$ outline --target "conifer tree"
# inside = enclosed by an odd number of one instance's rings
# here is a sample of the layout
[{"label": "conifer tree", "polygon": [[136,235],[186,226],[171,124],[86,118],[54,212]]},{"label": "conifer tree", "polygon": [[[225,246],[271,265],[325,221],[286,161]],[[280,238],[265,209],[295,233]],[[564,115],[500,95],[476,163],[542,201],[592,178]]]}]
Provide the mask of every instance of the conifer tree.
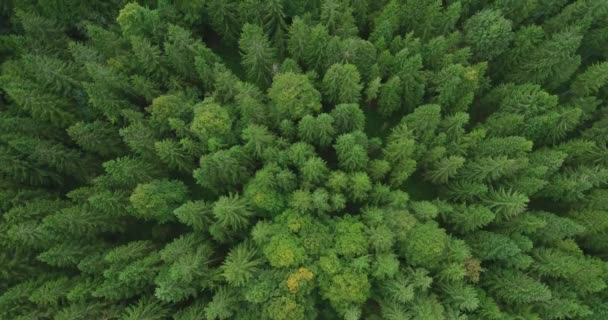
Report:
[{"label": "conifer tree", "polygon": [[269,98],[273,102],[276,114],[279,119],[299,119],[306,115],[319,112],[321,108],[321,98],[320,94],[313,86],[305,75],[297,74],[289,72],[287,73],[276,75],[273,80],[273,83],[268,93]]},{"label": "conifer tree", "polygon": [[608,80],[605,79],[606,75],[604,71],[608,68],[608,64],[604,62],[604,63],[597,64],[589,66],[585,71],[578,75],[571,85],[571,88],[573,92],[581,97],[596,93],[599,89],[605,85]]},{"label": "conifer tree", "polygon": [[342,168],[347,171],[352,171],[361,170],[365,168],[369,159],[365,145],[362,145],[357,139],[356,133],[362,133],[360,132],[353,133],[345,134],[338,137],[334,146],[336,151],[339,163]]},{"label": "conifer tree", "polygon": [[364,129],[365,123],[365,116],[363,112],[358,105],[354,104],[338,104],[331,112],[331,116],[334,118],[336,130],[337,133],[348,133],[354,131],[360,131]]},{"label": "conifer tree", "polygon": [[507,49],[513,37],[512,28],[512,23],[503,17],[500,11],[492,10],[478,12],[467,21],[464,26],[465,38],[468,44],[472,46],[472,49],[476,57],[483,60],[490,60],[499,55]]},{"label": "conifer tree", "polygon": [[271,40],[278,51],[279,56],[284,56],[286,49],[286,39],[287,29],[286,14],[284,9],[285,5],[285,2],[281,0],[266,1],[264,21],[264,27]]},{"label": "conifer tree", "polygon": [[516,1],[360,0],[293,0],[97,1],[6,1],[0,3],[0,319],[266,319],[277,320],[348,319],[582,319],[608,319],[608,218],[608,137],[607,97],[608,2],[597,0]]},{"label": "conifer tree", "polygon": [[228,150],[221,150],[211,154],[205,155],[200,159],[200,167],[194,171],[194,177],[200,184],[216,192],[227,190],[233,190],[237,185],[248,177],[248,160],[244,154],[240,147],[234,147]]},{"label": "conifer tree", "polygon": [[156,219],[163,223],[173,218],[172,212],[177,207],[175,206],[185,200],[186,188],[181,182],[161,180],[152,182],[147,184],[142,184],[137,186],[130,198],[131,203],[134,208],[136,216],[146,219]]},{"label": "conifer tree", "polygon": [[[522,35],[516,35],[516,46],[511,51],[517,50],[520,52],[505,52],[505,56],[509,63],[518,62],[518,64],[513,66],[512,71],[506,74],[506,80],[522,83],[533,83],[546,85],[553,89],[569,79],[575,70],[579,67],[581,58],[576,52],[581,43],[582,37],[575,28],[567,29],[558,33],[552,34],[550,38],[546,38],[542,31],[531,27],[529,29],[523,29],[518,32]],[[562,66],[559,74],[556,69],[558,65]],[[525,44],[519,45],[518,40]],[[528,31],[533,35],[526,34]]]},{"label": "conifer tree", "polygon": [[239,42],[239,46],[242,58],[242,62],[248,76],[248,79],[263,88],[267,87],[271,80],[274,56],[275,55],[274,51],[261,28],[257,26],[249,24],[245,24]]},{"label": "conifer tree", "polygon": [[400,76],[393,76],[385,83],[380,87],[379,100],[379,110],[381,114],[387,117],[397,112],[401,109],[402,105],[401,90],[402,86],[402,82]]},{"label": "conifer tree", "polygon": [[315,70],[321,70],[327,65],[327,44],[330,40],[330,36],[326,27],[321,24],[315,26],[311,26],[306,22],[300,18],[295,18],[289,30],[288,49],[291,56],[295,58],[299,62],[301,62],[309,68]]},{"label": "conifer tree", "polygon": [[358,103],[362,87],[360,83],[360,75],[355,66],[350,64],[333,64],[327,71],[323,79],[324,92],[329,102],[333,104],[352,103]]},{"label": "conifer tree", "polygon": [[238,36],[239,30],[241,30],[240,22],[238,14],[238,4],[234,1],[224,1],[215,0],[206,2],[206,7],[211,25],[215,31],[224,37],[225,40],[230,42],[236,40]]}]

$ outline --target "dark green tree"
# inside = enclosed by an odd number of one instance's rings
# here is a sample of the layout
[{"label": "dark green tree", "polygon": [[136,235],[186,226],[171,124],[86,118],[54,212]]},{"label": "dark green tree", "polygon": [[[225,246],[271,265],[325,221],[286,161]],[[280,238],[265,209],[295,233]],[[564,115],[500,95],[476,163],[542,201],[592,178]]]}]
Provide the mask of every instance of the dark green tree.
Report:
[{"label": "dark green tree", "polygon": [[468,45],[470,45],[476,58],[482,60],[491,60],[506,50],[513,38],[512,23],[503,17],[501,11],[497,10],[488,10],[479,12],[467,20],[464,27],[465,39]]},{"label": "dark green tree", "polygon": [[263,88],[267,88],[272,79],[273,66],[275,58],[275,54],[274,50],[263,31],[259,26],[249,24],[245,24],[239,41],[239,46],[241,53],[243,67],[245,68],[248,79]]},{"label": "dark green tree", "polygon": [[360,99],[360,93],[362,89],[362,85],[360,83],[360,75],[355,65],[347,64],[334,64],[326,72],[322,82],[323,82],[324,93],[328,101],[333,104],[352,103],[357,103]]}]

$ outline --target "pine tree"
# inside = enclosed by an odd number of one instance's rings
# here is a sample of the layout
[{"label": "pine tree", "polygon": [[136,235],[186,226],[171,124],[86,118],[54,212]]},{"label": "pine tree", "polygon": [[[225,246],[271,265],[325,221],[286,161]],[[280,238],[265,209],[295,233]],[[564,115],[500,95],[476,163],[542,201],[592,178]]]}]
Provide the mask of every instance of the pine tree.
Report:
[{"label": "pine tree", "polygon": [[191,123],[190,128],[202,141],[216,140],[223,141],[229,135],[232,124],[230,116],[227,110],[212,100],[207,100],[194,106],[194,116]]},{"label": "pine tree", "polygon": [[479,205],[460,205],[455,207],[445,214],[445,219],[451,223],[457,231],[464,233],[472,231],[483,227],[492,222],[495,218],[495,213],[483,206]]},{"label": "pine tree", "polygon": [[120,155],[124,152],[124,148],[120,142],[120,138],[117,134],[116,129],[112,127],[109,123],[101,121],[97,121],[89,123],[80,122],[70,126],[67,130],[67,132],[74,141],[82,148],[87,151],[97,153],[104,157]]},{"label": "pine tree", "polygon": [[275,60],[275,54],[273,49],[263,32],[262,28],[249,24],[245,24],[239,42],[239,46],[242,58],[242,63],[246,71],[249,80],[264,88],[268,87],[272,79],[273,60]]},{"label": "pine tree", "polygon": [[461,6],[458,2],[444,8],[441,3],[431,0],[418,2],[410,0],[405,2],[404,7],[407,10],[403,17],[405,27],[414,30],[414,33],[419,34],[421,38],[426,39],[431,37],[439,33],[447,33],[452,29],[460,16]]},{"label": "pine tree", "polygon": [[238,6],[236,2],[232,1],[224,1],[214,0],[206,2],[206,7],[211,24],[215,31],[221,35],[226,41],[231,42],[236,40],[238,36],[239,30],[241,30],[240,22],[238,14]]},{"label": "pine tree", "polygon": [[287,27],[286,16],[284,10],[284,2],[281,0],[274,0],[266,2],[265,10],[264,25],[266,32],[270,37],[278,51],[279,56],[284,56],[286,49],[286,41]]},{"label": "pine tree", "polygon": [[526,208],[529,201],[528,197],[513,191],[502,189],[492,190],[483,199],[484,204],[494,211],[499,219],[508,219],[523,212]]},{"label": "pine tree", "polygon": [[372,185],[370,179],[366,173],[362,172],[354,172],[350,178],[350,187],[349,185],[350,192],[350,196],[354,201],[359,202],[367,199],[369,193],[372,189]]},{"label": "pine tree", "polygon": [[324,0],[321,6],[321,12],[320,16],[322,24],[326,26],[331,34],[346,38],[357,35],[358,31],[356,26],[354,17],[352,14],[352,8],[345,3],[341,3],[340,1],[328,0]]},{"label": "pine tree", "polygon": [[230,284],[237,286],[242,286],[244,285],[253,278],[261,262],[259,259],[256,259],[256,249],[245,243],[244,243],[231,250],[222,266],[223,275]]},{"label": "pine tree", "polygon": [[149,299],[141,298],[136,305],[132,305],[126,308],[121,318],[127,320],[142,319],[157,320],[165,318],[168,314],[168,309],[163,306],[163,305],[152,298],[147,298]]},{"label": "pine tree", "polygon": [[230,195],[226,197],[221,197],[218,201],[214,203],[212,211],[217,223],[223,228],[236,230],[244,228],[248,223],[248,219],[252,214],[246,201],[246,199],[241,197],[237,194],[233,195]]},{"label": "pine tree", "polygon": [[548,301],[551,297],[551,292],[547,287],[547,286],[528,276],[518,271],[505,270],[499,272],[488,279],[488,285],[491,287],[496,289],[497,298],[510,303],[514,303],[518,304],[542,301]]},{"label": "pine tree", "polygon": [[432,269],[437,267],[444,253],[447,239],[447,236],[444,230],[439,228],[433,224],[424,224],[418,223],[409,232],[404,243],[404,246],[401,250],[403,255],[411,265],[424,267]]},{"label": "pine tree", "polygon": [[380,87],[379,100],[379,110],[381,114],[387,117],[401,110],[402,105],[401,96],[402,82],[400,76],[393,76],[385,83]]},{"label": "pine tree", "polygon": [[280,119],[291,119],[295,120],[309,114],[313,114],[319,112],[321,108],[321,98],[320,94],[312,85],[305,75],[290,73],[279,74],[274,77],[272,86],[269,90],[268,95],[274,105],[276,116]]},{"label": "pine tree", "polygon": [[289,29],[288,49],[291,56],[295,58],[297,61],[301,62],[310,69],[314,70],[321,71],[328,66],[328,54],[327,46],[331,38],[326,26],[320,24],[313,26],[298,17],[292,23]]},{"label": "pine tree", "polygon": [[605,85],[608,80],[604,77],[606,77],[606,72],[605,72],[608,67],[608,63],[603,62],[605,63],[601,63],[589,66],[585,71],[576,76],[576,79],[572,82],[571,86],[571,90],[576,94],[581,97],[586,96],[597,93],[598,90]]},{"label": "pine tree", "polygon": [[315,118],[311,116],[305,116],[298,125],[298,135],[302,141],[323,146],[329,145],[334,140],[335,130],[333,124],[334,120],[331,115],[324,113]]},{"label": "pine tree", "polygon": [[436,94],[434,101],[439,104],[450,113],[459,111],[466,112],[473,101],[474,95],[478,92],[483,81],[483,77],[487,67],[487,63],[480,63],[472,66],[464,66],[460,64],[452,64],[443,68],[433,77],[431,90]]},{"label": "pine tree", "polygon": [[[550,38],[539,41],[530,48],[521,48],[522,52],[513,53],[505,52],[505,55],[510,58],[513,62],[518,61],[519,62],[512,72],[506,73],[506,80],[522,83],[531,83],[544,84],[550,87],[556,87],[568,80],[580,64],[581,57],[575,54],[579,46],[582,39],[581,35],[574,29],[568,29],[561,32],[553,34]],[[555,68],[558,66],[561,66],[559,74]],[[530,36],[522,34],[524,40]],[[524,29],[518,32],[524,32],[528,30]],[[516,48],[519,49],[516,41]],[[520,61],[516,60],[518,57]]]},{"label": "pine tree", "polygon": [[209,303],[205,308],[205,314],[208,319],[217,319],[221,320],[230,318],[234,314],[235,310],[235,302],[239,300],[237,300],[236,293],[232,290],[228,289],[224,287],[220,287],[214,295],[212,299]]},{"label": "pine tree", "polygon": [[439,161],[432,169],[427,172],[428,179],[434,183],[447,183],[449,179],[455,177],[466,161],[465,158],[458,156],[450,156]]},{"label": "pine tree", "polygon": [[117,18],[117,21],[120,26],[123,33],[126,37],[136,36],[149,37],[154,37],[159,35],[161,24],[158,11],[145,8],[135,3],[131,3],[122,8]]},{"label": "pine tree", "polygon": [[483,158],[477,159],[466,164],[462,169],[458,177],[465,180],[482,181],[493,181],[507,175],[514,175],[523,165],[516,159],[510,159],[506,157],[487,157]]},{"label": "pine tree", "polygon": [[75,74],[76,70],[74,66],[56,58],[42,55],[28,54],[17,60],[9,60],[3,64],[3,71],[0,82],[6,95],[12,99],[19,108],[31,115],[35,119],[45,122],[51,122],[54,126],[66,127],[76,122],[80,117],[78,113],[79,105],[83,108],[84,101],[78,101],[77,97],[82,89],[78,78]]},{"label": "pine tree", "polygon": [[336,133],[340,134],[344,133],[348,133],[354,131],[360,131],[364,129],[365,123],[365,116],[363,112],[360,107],[355,104],[338,104],[331,112],[331,116],[334,118],[335,122]]},{"label": "pine tree", "polygon": [[607,319],[608,204],[606,190],[608,178],[606,58],[608,46],[608,2],[599,0],[451,1],[424,0],[206,1],[6,1],[0,3],[0,319],[348,319]]},{"label": "pine tree", "polygon": [[300,171],[303,183],[308,186],[312,186],[322,184],[326,178],[327,174],[329,171],[326,162],[322,159],[316,156],[310,158],[300,167]]},{"label": "pine tree", "polygon": [[511,21],[504,18],[500,10],[485,10],[477,13],[467,20],[464,27],[465,37],[466,42],[470,45],[477,59],[490,60],[498,56],[507,49],[513,37],[512,26]]},{"label": "pine tree", "polygon": [[221,150],[211,154],[205,155],[200,159],[200,168],[194,170],[194,176],[198,183],[216,192],[221,192],[227,190],[232,190],[249,176],[248,166],[248,162],[241,148],[234,147],[228,150]]},{"label": "pine tree", "polygon": [[354,171],[361,170],[365,168],[369,159],[365,145],[361,145],[357,140],[357,138],[354,133],[340,135],[336,141],[334,148],[336,151],[339,163],[341,168],[347,171]]},{"label": "pine tree", "polygon": [[176,239],[164,247],[160,252],[160,256],[164,263],[164,267],[160,270],[155,280],[156,287],[154,293],[157,298],[165,302],[177,302],[185,300],[196,295],[199,290],[207,285],[210,280],[208,265],[211,259],[213,252],[210,247],[204,244],[204,239],[195,234],[187,234]]},{"label": "pine tree", "polygon": [[185,200],[187,191],[186,187],[181,182],[175,181],[160,180],[138,185],[130,197],[131,204],[133,205],[135,216],[145,219],[155,219],[162,223],[173,220],[173,210],[177,208],[177,205]]},{"label": "pine tree", "polygon": [[418,54],[412,56],[407,48],[395,53],[395,63],[394,67],[398,69],[398,74],[402,87],[403,105],[409,112],[419,105],[422,104],[425,91],[425,78],[421,71],[423,66],[422,57]]},{"label": "pine tree", "polygon": [[[358,38],[350,38],[342,39],[340,44],[341,50],[341,55],[344,63],[355,65],[363,81],[368,81],[372,74],[373,64],[371,62],[375,60],[377,55],[376,48],[368,41]],[[359,1],[365,3],[367,1]]]},{"label": "pine tree", "polygon": [[191,81],[201,81],[206,91],[212,88],[213,80],[213,67],[221,61],[215,54],[200,41],[196,41],[190,31],[176,25],[169,25],[167,29],[167,39],[164,43],[164,53],[167,61],[172,70],[180,76]]},{"label": "pine tree", "polygon": [[154,142],[154,149],[157,156],[171,168],[186,172],[190,172],[194,169],[196,160],[198,154],[192,154],[189,146],[193,144],[192,140],[183,139],[178,142],[168,139]]},{"label": "pine tree", "polygon": [[326,72],[322,82],[323,82],[324,93],[330,103],[335,104],[358,103],[362,86],[360,83],[360,76],[356,66],[349,64],[334,64]]}]

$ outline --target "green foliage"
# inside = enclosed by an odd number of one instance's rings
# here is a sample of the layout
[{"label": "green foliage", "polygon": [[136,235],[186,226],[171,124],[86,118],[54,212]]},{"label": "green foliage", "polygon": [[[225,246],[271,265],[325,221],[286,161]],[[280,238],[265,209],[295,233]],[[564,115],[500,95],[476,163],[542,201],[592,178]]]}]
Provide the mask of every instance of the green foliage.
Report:
[{"label": "green foliage", "polygon": [[296,120],[310,114],[315,114],[321,110],[321,98],[320,94],[313,86],[305,75],[288,72],[288,73],[279,74],[274,77],[272,85],[268,92],[268,96],[272,102],[277,117],[281,119],[291,119]]},{"label": "green foliage", "polygon": [[192,227],[193,229],[202,231],[209,226],[211,218],[212,206],[207,203],[200,201],[188,202],[184,203],[173,211],[179,221],[184,224]]},{"label": "green foliage", "polygon": [[[506,73],[507,80],[522,83],[531,83],[544,84],[551,88],[558,86],[568,80],[581,63],[581,57],[575,53],[581,43],[582,37],[575,27],[574,27],[552,34],[550,38],[543,39],[542,31],[535,34],[535,38],[524,33],[528,31],[537,32],[535,29],[521,29],[515,36],[515,47],[509,51],[505,51],[505,60],[511,62],[520,62],[514,67],[512,72]],[[512,52],[516,50],[522,52]]]},{"label": "green foliage", "polygon": [[208,319],[220,319],[218,320],[228,319],[234,314],[235,310],[235,303],[237,298],[234,291],[221,286],[214,295],[212,299],[209,303],[205,308],[205,314]]},{"label": "green foliage", "polygon": [[282,0],[106,1],[10,0],[0,3],[0,319],[115,319],[238,320],[387,319],[391,320],[480,319],[608,319],[608,191],[608,114],[607,110],[608,2],[599,0],[449,0],[350,0],[286,1]]},{"label": "green foliage", "polygon": [[242,148],[234,147],[228,150],[221,150],[211,154],[205,155],[200,159],[200,168],[194,170],[194,176],[198,183],[216,192],[220,192],[226,190],[233,190],[239,183],[243,181],[249,176],[248,165],[248,160],[241,149]]},{"label": "green foliage", "polygon": [[333,104],[359,103],[360,98],[360,93],[362,89],[362,85],[360,83],[360,75],[356,67],[351,64],[334,64],[328,69],[323,78],[322,83],[324,89],[323,91],[328,101]]},{"label": "green foliage", "polygon": [[280,234],[272,237],[267,245],[263,249],[263,251],[270,264],[275,267],[285,267],[296,266],[303,262],[306,253],[303,247],[298,242],[297,238],[284,234]]},{"label": "green foliage", "polygon": [[119,155],[123,150],[117,131],[108,123],[101,121],[97,121],[89,123],[79,122],[68,128],[67,132],[74,141],[84,150],[97,153],[101,156],[106,157]]},{"label": "green foliage", "polygon": [[500,218],[508,219],[524,211],[529,200],[525,195],[512,191],[504,189],[490,191],[486,197],[484,197],[483,201],[488,208],[492,209],[497,215]]},{"label": "green foliage", "polygon": [[303,183],[311,186],[320,184],[324,181],[329,170],[328,170],[326,162],[322,159],[318,157],[310,157],[302,166],[300,170],[301,171]]},{"label": "green foliage", "polygon": [[492,10],[485,10],[477,13],[467,20],[464,27],[465,39],[467,43],[472,47],[472,50],[477,59],[490,60],[496,57],[506,50],[513,38],[512,25],[511,21],[504,18],[500,11]]},{"label": "green foliage", "polygon": [[243,29],[239,42],[239,46],[242,57],[242,62],[249,80],[263,88],[267,87],[271,80],[271,75],[275,53],[269,41],[264,34],[262,28],[250,24],[246,24]]},{"label": "green foliage", "polygon": [[134,210],[135,215],[146,220],[151,219],[157,220],[162,223],[173,219],[173,210],[186,199],[187,189],[185,185],[179,181],[160,180],[138,185],[130,196],[130,200]]},{"label": "green foliage", "polygon": [[231,125],[231,120],[228,112],[221,106],[211,101],[207,101],[194,106],[194,116],[190,128],[193,132],[199,136],[203,141],[207,141],[211,139],[216,139],[223,140],[222,138],[230,133]]},{"label": "green foliage", "polygon": [[586,96],[594,94],[598,92],[601,87],[605,86],[608,81],[606,77],[608,67],[608,63],[604,62],[589,66],[585,71],[576,76],[576,79],[572,82],[571,87],[574,93],[580,96]]},{"label": "green foliage", "polygon": [[203,245],[203,240],[195,234],[187,234],[166,245],[160,252],[160,256],[164,263],[164,267],[160,269],[155,281],[156,286],[155,291],[155,297],[166,302],[177,302],[185,300],[196,295],[196,293],[208,280],[209,271],[208,266],[212,253],[210,247]]},{"label": "green foliage", "polygon": [[[447,183],[449,179],[455,177],[459,171],[463,166],[466,160],[460,156],[449,156],[451,157],[444,158],[438,161],[434,166],[434,168],[428,171],[428,178],[431,182],[436,183]],[[476,175],[472,177],[477,178]]]},{"label": "green foliage", "polygon": [[393,76],[385,83],[380,87],[379,100],[379,110],[381,114],[388,117],[397,112],[401,109],[402,105],[402,101],[401,92],[402,82],[400,76]]},{"label": "green foliage", "polygon": [[327,45],[330,40],[330,36],[326,26],[322,24],[314,26],[310,26],[308,22],[299,17],[296,17],[289,28],[287,45],[290,56],[299,62],[314,70],[321,71],[327,64]]},{"label": "green foliage", "polygon": [[367,242],[365,235],[363,231],[364,227],[362,223],[355,221],[349,217],[344,218],[336,224],[335,236],[336,238],[336,249],[337,253],[344,256],[359,255],[366,252]]},{"label": "green foliage", "polygon": [[472,205],[470,206],[461,205],[449,209],[449,211],[445,213],[445,218],[458,232],[466,233],[483,227],[487,225],[495,219],[495,213],[486,207],[479,205]]},{"label": "green foliage", "polygon": [[158,157],[171,168],[187,172],[191,172],[194,168],[195,157],[191,149],[194,141],[187,139],[183,139],[178,142],[168,139],[154,142],[154,149]]},{"label": "green foliage", "polygon": [[520,272],[516,271],[504,270],[492,275],[488,280],[488,285],[496,290],[497,297],[502,300],[517,304],[546,301],[550,299],[552,295],[547,286],[536,280]]},{"label": "green foliage", "polygon": [[233,41],[238,37],[238,33],[241,28],[237,10],[238,10],[237,3],[234,1],[229,1],[214,0],[210,1],[206,1],[206,6],[207,14],[210,19],[211,27],[227,41]]},{"label": "green foliage", "polygon": [[159,303],[153,299],[144,299],[146,298],[140,300],[137,304],[127,307],[122,315],[121,319],[128,320],[142,319],[157,320],[167,317],[169,311],[163,306]]},{"label": "green foliage", "polygon": [[352,200],[356,202],[362,202],[368,198],[369,193],[373,187],[370,179],[367,174],[368,173],[362,172],[354,172],[350,178],[349,189],[349,194]]},{"label": "green foliage", "polygon": [[366,274],[353,271],[346,271],[346,272],[339,274],[333,276],[327,284],[324,284],[324,288],[322,287],[324,297],[329,300],[332,305],[339,310],[344,309],[348,306],[354,304],[360,304],[370,297],[370,284]]},{"label": "green foliage", "polygon": [[426,224],[416,224],[409,232],[403,244],[402,253],[404,257],[410,265],[432,268],[436,267],[445,252],[447,236],[444,230],[439,228],[433,224],[428,223]]},{"label": "green foliage", "polygon": [[219,225],[223,228],[237,230],[242,229],[248,225],[248,219],[252,214],[245,199],[240,197],[239,195],[232,195],[220,197],[218,201],[213,204],[212,212]]},{"label": "green foliage", "polygon": [[334,138],[335,134],[334,119],[330,114],[323,113],[316,117],[308,115],[301,119],[298,125],[298,135],[300,139],[305,142],[323,147],[330,145]]},{"label": "green foliage", "polygon": [[265,151],[269,149],[275,142],[276,138],[266,127],[260,125],[256,125],[252,124],[243,129],[242,137],[245,142],[245,149],[249,152],[256,157],[262,157]]},{"label": "green foliage", "polygon": [[121,10],[116,20],[120,26],[123,33],[126,37],[137,36],[155,36],[161,26],[160,18],[157,11],[145,8],[136,3],[129,3]]},{"label": "green foliage", "polygon": [[354,104],[338,104],[331,112],[331,116],[334,118],[336,131],[338,134],[347,133],[354,131],[363,131],[365,124],[365,116],[363,112],[358,105]]},{"label": "green foliage", "polygon": [[261,263],[260,259],[256,259],[256,249],[246,244],[242,244],[232,249],[226,258],[222,267],[222,274],[229,284],[236,286],[243,286],[257,273],[258,267]]},{"label": "green foliage", "polygon": [[334,146],[338,159],[339,166],[346,171],[352,171],[363,170],[367,165],[369,158],[367,153],[366,146],[358,141],[359,135],[365,135],[358,131],[356,132],[342,135],[338,137]]}]

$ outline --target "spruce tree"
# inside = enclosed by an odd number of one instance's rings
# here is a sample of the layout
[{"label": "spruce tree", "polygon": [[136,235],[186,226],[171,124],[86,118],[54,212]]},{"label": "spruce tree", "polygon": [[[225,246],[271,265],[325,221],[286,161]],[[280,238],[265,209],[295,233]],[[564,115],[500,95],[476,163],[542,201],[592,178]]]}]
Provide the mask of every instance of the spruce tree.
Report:
[{"label": "spruce tree", "polygon": [[274,51],[261,28],[247,23],[243,28],[239,42],[239,45],[242,57],[243,65],[246,71],[249,80],[257,84],[263,88],[267,87],[271,80],[274,56],[275,55]]},{"label": "spruce tree", "polygon": [[0,3],[0,319],[268,319],[272,320],[355,319],[608,319],[608,218],[608,137],[607,96],[608,2],[596,0],[516,1],[359,0],[287,1],[280,0],[102,1],[6,1]]}]

